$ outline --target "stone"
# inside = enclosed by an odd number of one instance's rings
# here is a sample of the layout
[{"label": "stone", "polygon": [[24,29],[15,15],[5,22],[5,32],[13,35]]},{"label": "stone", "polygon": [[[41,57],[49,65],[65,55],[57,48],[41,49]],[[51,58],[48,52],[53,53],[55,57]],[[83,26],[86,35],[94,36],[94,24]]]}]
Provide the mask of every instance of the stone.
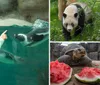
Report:
[{"label": "stone", "polygon": [[13,10],[17,8],[17,0],[0,0],[0,14],[1,16],[3,12],[4,13],[6,14],[8,12]]},{"label": "stone", "polygon": [[94,52],[98,51],[98,43],[89,43],[86,45],[87,49],[88,54],[90,52]]},{"label": "stone", "polygon": [[98,44],[98,52],[100,52],[100,44]]},{"label": "stone", "polygon": [[88,54],[88,55],[91,59],[96,60],[98,60],[98,52],[91,52],[89,53]]},{"label": "stone", "polygon": [[51,58],[51,62],[53,60],[55,60],[61,56],[61,51],[64,46],[61,46],[61,43],[51,43],[50,46],[51,47],[50,51],[51,55],[50,54]]},{"label": "stone", "polygon": [[48,11],[49,3],[48,5],[49,1],[47,0],[18,0],[18,7],[19,13],[23,15],[24,16],[26,20],[31,21],[36,21],[34,20],[38,19],[48,20]]},{"label": "stone", "polygon": [[100,53],[98,53],[98,60],[100,60]]}]

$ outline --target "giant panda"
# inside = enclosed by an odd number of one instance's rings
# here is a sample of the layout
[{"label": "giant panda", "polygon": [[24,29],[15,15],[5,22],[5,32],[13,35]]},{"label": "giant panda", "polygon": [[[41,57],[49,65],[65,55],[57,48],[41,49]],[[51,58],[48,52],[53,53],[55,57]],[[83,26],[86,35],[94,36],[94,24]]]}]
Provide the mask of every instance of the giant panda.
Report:
[{"label": "giant panda", "polygon": [[84,24],[88,22],[92,22],[92,12],[90,8],[89,8],[87,4],[79,2],[75,2],[77,3],[73,3],[67,6],[64,11],[63,14],[62,18],[63,17],[62,21],[63,29],[63,33],[66,40],[69,40],[73,37],[71,36],[75,36],[82,32],[83,28],[84,28]]},{"label": "giant panda", "polygon": [[17,34],[14,34],[14,37],[25,45],[30,45],[34,42],[41,41],[45,36],[42,34],[39,35],[35,33],[34,32],[33,30],[32,32],[30,32],[26,34],[21,33]]},{"label": "giant panda", "polygon": [[43,40],[44,38],[48,36],[49,26],[48,27],[48,22],[43,20],[37,19],[34,23],[30,32],[26,33],[27,34],[22,33],[14,34],[14,37],[18,40],[23,44],[27,46],[31,45],[36,42]]}]

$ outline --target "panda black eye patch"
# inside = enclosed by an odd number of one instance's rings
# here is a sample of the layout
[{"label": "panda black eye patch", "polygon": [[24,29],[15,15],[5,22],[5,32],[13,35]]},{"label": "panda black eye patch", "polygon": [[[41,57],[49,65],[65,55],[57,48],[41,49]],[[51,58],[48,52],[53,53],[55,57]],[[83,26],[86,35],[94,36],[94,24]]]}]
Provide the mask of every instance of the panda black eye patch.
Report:
[{"label": "panda black eye patch", "polygon": [[71,26],[74,27],[74,25],[75,24],[71,23]]},{"label": "panda black eye patch", "polygon": [[74,15],[75,19],[78,15],[78,13],[75,13]]},{"label": "panda black eye patch", "polygon": [[68,16],[64,13],[63,12],[63,17],[66,18]]},{"label": "panda black eye patch", "polygon": [[68,25],[68,23],[66,23],[66,28]]}]

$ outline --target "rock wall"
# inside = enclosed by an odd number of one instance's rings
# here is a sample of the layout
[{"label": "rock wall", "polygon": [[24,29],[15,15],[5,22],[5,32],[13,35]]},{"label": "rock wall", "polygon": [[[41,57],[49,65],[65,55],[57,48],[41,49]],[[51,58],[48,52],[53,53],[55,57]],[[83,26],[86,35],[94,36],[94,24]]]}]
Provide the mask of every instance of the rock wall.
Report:
[{"label": "rock wall", "polygon": [[35,21],[33,20],[39,19],[48,20],[48,9],[49,5],[48,2],[50,1],[46,0],[18,0],[18,7],[19,13],[22,13],[20,14],[24,16],[26,20],[31,21]]},{"label": "rock wall", "polygon": [[11,10],[16,10],[17,8],[17,0],[0,0],[0,15],[4,15],[8,12],[13,11]]},{"label": "rock wall", "polygon": [[0,0],[0,18],[3,19],[12,18],[26,20],[30,22],[33,22],[37,19],[42,19],[48,21],[48,16],[49,6],[48,2],[49,4],[49,0]]},{"label": "rock wall", "polygon": [[51,43],[50,45],[51,49],[50,50],[50,54],[51,58],[50,59],[51,61],[55,60],[59,57],[61,56],[61,52],[64,46],[61,46],[61,43]]},{"label": "rock wall", "polygon": [[100,60],[100,44],[98,43],[88,43],[86,44],[82,45],[84,44],[80,44],[84,47],[85,47],[89,57],[94,60]]}]

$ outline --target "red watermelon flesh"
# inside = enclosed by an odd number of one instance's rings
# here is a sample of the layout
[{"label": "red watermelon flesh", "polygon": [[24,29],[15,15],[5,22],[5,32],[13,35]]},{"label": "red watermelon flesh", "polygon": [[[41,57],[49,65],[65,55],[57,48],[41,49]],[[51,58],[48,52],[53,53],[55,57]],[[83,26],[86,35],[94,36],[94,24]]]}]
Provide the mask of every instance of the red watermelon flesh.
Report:
[{"label": "red watermelon flesh", "polygon": [[51,62],[50,63],[50,82],[53,83],[58,84],[64,82],[66,79],[66,81],[70,79],[71,78],[72,70],[70,66],[64,63],[61,63],[57,61],[53,61]]},{"label": "red watermelon flesh", "polygon": [[84,67],[80,73],[76,74],[75,75],[75,76],[79,81],[84,82],[95,82],[99,80],[100,78],[100,69],[96,68],[88,67]]}]

